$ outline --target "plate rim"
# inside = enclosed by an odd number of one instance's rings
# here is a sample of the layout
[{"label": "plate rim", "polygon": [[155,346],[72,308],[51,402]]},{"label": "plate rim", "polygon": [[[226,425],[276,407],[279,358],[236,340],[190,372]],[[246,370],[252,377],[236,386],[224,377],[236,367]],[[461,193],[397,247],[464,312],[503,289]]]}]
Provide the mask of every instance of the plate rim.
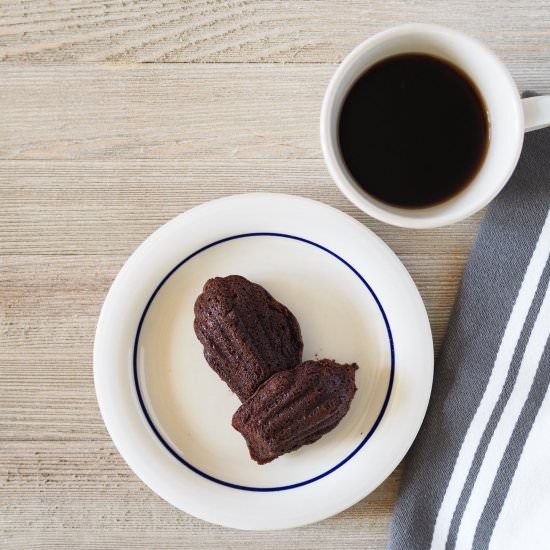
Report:
[{"label": "plate rim", "polygon": [[[277,193],[246,193],[227,196],[203,203],[176,216],[150,234],[134,251],[126,261],[115,278],[108,292],[99,316],[94,343],[94,384],[101,414],[108,432],[116,448],[135,474],[158,495],[179,509],[206,521],[228,527],[249,530],[278,529],[290,528],[317,522],[345,510],[369,494],[389,476],[405,455],[416,437],[426,413],[433,381],[433,340],[428,316],[421,296],[412,278],[400,260],[387,244],[370,229],[344,212],[321,202],[300,196]],[[107,315],[110,302],[115,302],[116,294],[124,279],[128,279],[133,263],[137,263],[145,250],[160,239],[169,238],[171,233],[190,215],[190,221],[210,209],[229,207],[239,202],[265,204],[267,200],[276,202],[278,207],[290,200],[292,208],[313,209],[318,215],[320,210],[342,224],[341,229],[351,232],[372,244],[374,253],[380,255],[395,272],[395,278],[404,285],[415,310],[424,340],[422,344],[424,379],[418,388],[422,398],[415,406],[415,418],[404,439],[394,443],[392,456],[385,457],[390,467],[378,468],[377,475],[366,476],[369,481],[349,488],[347,497],[339,500],[332,499],[329,508],[325,505],[322,512],[298,509],[295,517],[276,518],[258,517],[244,519],[232,510],[204,508],[204,503],[199,503],[180,495],[176,497],[167,485],[166,481],[159,478],[153,480],[148,469],[141,458],[130,450],[132,443],[120,436],[120,421],[109,417],[112,411],[103,394],[105,390],[101,362],[103,352],[101,338],[103,325],[108,325]],[[220,503],[225,503],[227,494],[219,493]],[[245,507],[251,505],[247,500],[239,503]],[[150,454],[159,451],[150,448]],[[354,463],[352,470],[357,469]]]}]

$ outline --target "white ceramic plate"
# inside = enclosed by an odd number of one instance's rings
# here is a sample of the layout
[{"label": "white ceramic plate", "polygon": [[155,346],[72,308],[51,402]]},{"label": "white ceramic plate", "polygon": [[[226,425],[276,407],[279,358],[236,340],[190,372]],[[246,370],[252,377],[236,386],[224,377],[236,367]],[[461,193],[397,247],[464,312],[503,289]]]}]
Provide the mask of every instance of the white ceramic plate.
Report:
[{"label": "white ceramic plate", "polygon": [[[360,223],[330,207],[308,199],[276,194],[250,194],[230,197],[210,202],[184,213],[157,230],[129,258],[112,285],[100,315],[94,349],[94,377],[99,404],[106,426],[117,448],[134,472],[157,494],[180,509],[210,522],[241,529],[277,529],[307,524],[335,514],[366,496],[392,472],[413,442],[425,413],[432,384],[433,352],[431,333],[426,312],[416,287],[400,261],[382,241]],[[239,405],[238,399],[207,365],[193,330],[193,304],[207,278],[238,273],[261,285],[292,310],[300,322],[304,343],[304,360],[326,357],[342,362],[357,362],[360,367],[356,375],[357,391],[348,414],[334,430],[315,443],[260,467],[251,461],[243,438],[231,426],[231,417]]]}]

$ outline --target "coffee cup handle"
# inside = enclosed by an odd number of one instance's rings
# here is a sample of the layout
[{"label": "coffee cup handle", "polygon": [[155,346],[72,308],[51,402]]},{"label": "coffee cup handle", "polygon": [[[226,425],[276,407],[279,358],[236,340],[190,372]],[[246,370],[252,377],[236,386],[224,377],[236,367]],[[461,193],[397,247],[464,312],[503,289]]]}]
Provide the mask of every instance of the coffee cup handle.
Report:
[{"label": "coffee cup handle", "polygon": [[525,127],[526,132],[550,126],[550,95],[540,95],[521,99],[524,113]]}]

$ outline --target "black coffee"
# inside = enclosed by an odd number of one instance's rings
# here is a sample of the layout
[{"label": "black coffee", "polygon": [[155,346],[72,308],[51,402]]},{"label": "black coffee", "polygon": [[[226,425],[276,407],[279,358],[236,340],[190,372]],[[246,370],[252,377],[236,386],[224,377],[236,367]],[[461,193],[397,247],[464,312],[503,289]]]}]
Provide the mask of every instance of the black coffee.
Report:
[{"label": "black coffee", "polygon": [[356,182],[369,194],[387,203],[404,207],[425,207],[445,201],[460,191],[473,179],[483,162],[488,145],[488,123],[485,104],[473,82],[458,68],[437,58],[422,54],[406,54],[387,58],[367,70],[352,86],[343,104],[339,121],[339,144],[344,161]]}]

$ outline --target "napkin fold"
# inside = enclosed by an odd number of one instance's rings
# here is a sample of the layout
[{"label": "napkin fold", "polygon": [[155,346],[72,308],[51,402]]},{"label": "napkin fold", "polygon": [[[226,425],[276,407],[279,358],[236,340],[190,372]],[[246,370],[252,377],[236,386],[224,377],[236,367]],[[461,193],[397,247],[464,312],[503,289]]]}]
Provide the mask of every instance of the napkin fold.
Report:
[{"label": "napkin fold", "polygon": [[511,180],[487,210],[466,267],[443,345],[436,364],[432,396],[425,422],[406,460],[402,482],[392,521],[388,549],[393,550],[537,549],[550,548],[548,528],[550,520],[550,287],[550,128],[526,134],[522,155]]}]

